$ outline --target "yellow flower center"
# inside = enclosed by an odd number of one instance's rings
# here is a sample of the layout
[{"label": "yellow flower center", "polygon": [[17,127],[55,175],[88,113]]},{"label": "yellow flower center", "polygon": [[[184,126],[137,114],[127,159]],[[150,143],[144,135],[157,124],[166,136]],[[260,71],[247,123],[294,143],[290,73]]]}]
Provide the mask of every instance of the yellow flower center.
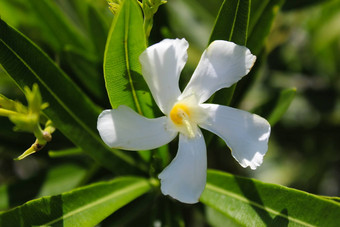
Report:
[{"label": "yellow flower center", "polygon": [[179,103],[174,106],[170,112],[170,117],[173,122],[177,125],[182,125],[183,123],[183,119],[185,120],[189,118],[190,118],[190,112],[187,106],[183,104]]},{"label": "yellow flower center", "polygon": [[183,103],[176,103],[170,112],[170,118],[171,120],[174,124],[177,129],[178,130],[186,135],[191,138],[193,138],[197,129],[197,126],[195,121],[194,120],[192,115],[194,114],[192,109],[190,107]]}]

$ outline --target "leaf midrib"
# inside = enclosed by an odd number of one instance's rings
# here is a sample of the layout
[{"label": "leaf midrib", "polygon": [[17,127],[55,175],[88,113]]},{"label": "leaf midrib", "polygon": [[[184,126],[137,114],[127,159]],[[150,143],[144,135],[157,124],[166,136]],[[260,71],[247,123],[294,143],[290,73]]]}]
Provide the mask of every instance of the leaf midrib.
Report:
[{"label": "leaf midrib", "polygon": [[126,69],[128,75],[129,85],[130,83],[133,98],[136,108],[137,112],[141,115],[143,115],[143,113],[140,105],[138,99],[134,86],[132,78],[129,57],[128,41],[129,39],[129,28],[130,12],[131,2],[126,1],[125,0],[125,5],[128,2],[129,6],[126,10],[125,16],[125,20],[126,22],[124,25],[124,46]]},{"label": "leaf midrib", "polygon": [[315,227],[315,225],[312,225],[296,218],[290,217],[286,215],[272,209],[250,200],[243,197],[237,194],[219,187],[216,187],[215,185],[208,183],[206,184],[206,188],[219,193],[229,196],[233,198],[249,204],[249,205],[254,206],[258,208],[266,211],[272,214],[282,217],[298,224],[310,227]]},{"label": "leaf midrib", "polygon": [[232,40],[233,32],[234,34],[234,29],[236,22],[238,12],[239,8],[240,0],[238,0],[237,5],[235,10],[235,14],[232,26],[229,37],[228,41],[231,41]]},{"label": "leaf midrib", "polygon": [[58,218],[51,221],[43,225],[49,226],[58,222],[62,220],[66,221],[65,220],[85,210],[90,209],[104,202],[114,199],[114,197],[118,197],[125,194],[130,193],[130,192],[139,189],[137,188],[143,189],[145,186],[145,188],[150,187],[148,183],[144,181],[142,181],[131,185],[130,185],[122,190],[118,191],[101,198],[101,199],[96,200],[93,202],[72,211],[63,215]]}]

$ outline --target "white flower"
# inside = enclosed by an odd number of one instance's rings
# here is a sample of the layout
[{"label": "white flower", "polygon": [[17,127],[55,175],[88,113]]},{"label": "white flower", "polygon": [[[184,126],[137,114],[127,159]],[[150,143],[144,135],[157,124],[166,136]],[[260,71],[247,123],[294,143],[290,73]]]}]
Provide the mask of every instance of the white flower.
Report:
[{"label": "white flower", "polygon": [[205,142],[200,128],[213,132],[224,140],[232,152],[233,157],[237,160],[242,167],[248,167],[255,169],[260,165],[267,150],[267,145],[270,133],[270,125],[266,120],[257,115],[229,107],[215,104],[205,104],[204,102],[210,98],[213,93],[222,88],[229,87],[238,81],[249,72],[256,59],[247,48],[227,41],[213,41],[204,52],[196,69],[190,81],[181,94],[178,84],[180,74],[186,62],[188,44],[185,39],[166,39],[148,48],[139,56],[142,67],[142,73],[158,106],[165,116],[154,119],[148,119],[138,114],[128,107],[123,105],[114,110],[105,110],[99,115],[97,127],[101,137],[108,146],[128,150],[147,150],[156,148],[171,142],[179,133],[179,146],[177,154],[173,160],[162,172],[159,176],[161,183],[161,190],[164,195],[168,195],[184,203],[197,203],[206,183],[206,171],[207,167]]}]

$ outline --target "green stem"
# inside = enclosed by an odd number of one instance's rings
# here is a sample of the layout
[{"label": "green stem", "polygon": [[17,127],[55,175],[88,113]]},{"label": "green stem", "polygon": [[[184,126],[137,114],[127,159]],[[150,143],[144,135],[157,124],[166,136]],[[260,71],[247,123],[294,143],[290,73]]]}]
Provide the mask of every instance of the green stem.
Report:
[{"label": "green stem", "polygon": [[13,115],[17,115],[18,113],[14,111],[9,110],[1,108],[0,109],[0,116],[8,117]]}]

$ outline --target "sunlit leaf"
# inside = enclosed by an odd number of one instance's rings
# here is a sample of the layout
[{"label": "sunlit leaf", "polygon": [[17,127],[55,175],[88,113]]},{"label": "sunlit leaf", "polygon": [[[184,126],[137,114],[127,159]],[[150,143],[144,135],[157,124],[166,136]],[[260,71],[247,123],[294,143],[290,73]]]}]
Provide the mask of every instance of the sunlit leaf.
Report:
[{"label": "sunlit leaf", "polygon": [[229,218],[220,212],[208,206],[206,206],[205,209],[205,214],[207,221],[211,226],[216,227],[226,227],[224,226],[233,227],[243,226],[233,220]]},{"label": "sunlit leaf", "polygon": [[[140,114],[149,117],[153,117],[152,105],[153,106],[151,95],[144,79],[141,73],[141,66],[139,62],[139,56],[146,48],[146,43],[143,25],[143,18],[141,9],[137,2],[133,0],[125,0],[122,3],[113,20],[109,33],[106,46],[104,60],[104,73],[106,88],[112,108],[116,108],[120,105],[126,105],[133,109]],[[148,161],[151,157],[151,153],[144,151],[139,153],[144,160]]]},{"label": "sunlit leaf", "polygon": [[110,102],[113,108],[116,108],[120,105],[127,105],[139,113],[148,117],[152,117],[152,101],[150,93],[146,84],[141,74],[141,66],[139,62],[139,56],[146,48],[146,44],[143,26],[143,18],[142,13],[137,1],[131,0],[124,0],[114,18],[107,41],[104,60],[104,72],[106,87]]},{"label": "sunlit leaf", "polygon": [[49,103],[49,107],[44,110],[44,114],[51,119],[56,127],[70,140],[77,146],[81,148],[96,161],[110,170],[117,172],[126,172],[134,164],[134,160],[125,154],[116,150],[109,149],[101,140],[96,129],[97,116],[99,115],[100,110],[56,65],[35,45],[29,40],[17,31],[9,26],[4,22],[0,20],[0,63],[21,89],[27,86],[31,87],[33,83],[38,83],[42,96],[44,101]]},{"label": "sunlit leaf", "polygon": [[263,183],[259,181],[236,176],[218,171],[210,170],[208,172],[206,188],[201,197],[201,202],[209,206],[244,226],[285,226],[289,225],[296,226],[337,226],[340,221],[340,204],[330,200],[298,190],[292,189],[278,185]]},{"label": "sunlit leaf", "polygon": [[37,197],[47,196],[54,195],[68,191],[75,188],[79,185],[86,174],[87,168],[83,167],[73,164],[62,164],[64,165],[57,166],[49,169],[48,173],[46,175],[43,183]]},{"label": "sunlit leaf", "polygon": [[84,187],[65,193],[53,196],[43,197],[39,199],[33,200],[23,205],[6,212],[0,213],[0,226],[32,226],[36,225],[53,226],[94,226],[123,206],[147,192],[151,189],[149,182],[145,179],[133,177],[125,177],[119,178],[109,182],[101,182]]}]

